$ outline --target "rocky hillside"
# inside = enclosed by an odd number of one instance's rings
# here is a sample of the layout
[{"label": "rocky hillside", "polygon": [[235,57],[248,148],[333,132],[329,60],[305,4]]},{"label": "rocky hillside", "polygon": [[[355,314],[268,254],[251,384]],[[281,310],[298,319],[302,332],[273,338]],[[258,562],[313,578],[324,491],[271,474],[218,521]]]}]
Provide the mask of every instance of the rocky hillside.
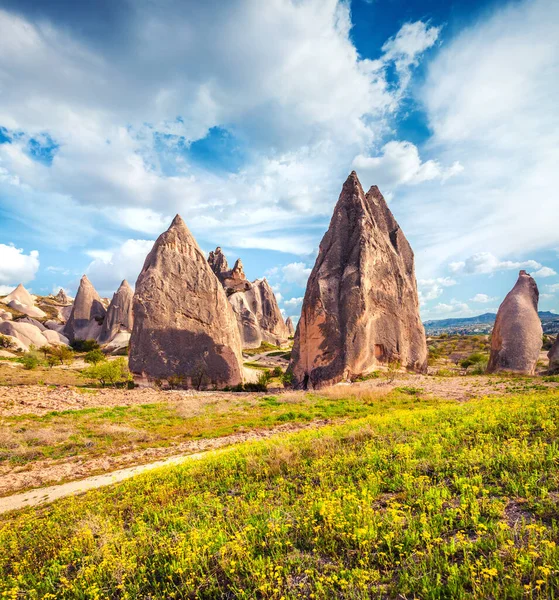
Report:
[{"label": "rocky hillside", "polygon": [[[454,334],[484,334],[491,333],[496,317],[496,313],[485,313],[477,316],[466,318],[453,318],[438,320],[430,320],[424,322],[425,330],[428,335],[439,335],[443,333]],[[559,333],[559,314],[548,311],[540,311],[538,314],[542,323],[544,333],[549,334],[555,334]]]}]

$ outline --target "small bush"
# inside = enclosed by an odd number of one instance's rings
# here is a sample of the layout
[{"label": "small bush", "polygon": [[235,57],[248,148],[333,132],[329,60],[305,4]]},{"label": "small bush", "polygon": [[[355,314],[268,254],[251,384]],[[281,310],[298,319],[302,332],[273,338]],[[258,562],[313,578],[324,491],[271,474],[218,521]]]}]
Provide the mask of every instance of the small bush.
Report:
[{"label": "small bush", "polygon": [[410,386],[401,386],[403,387],[399,387],[395,388],[395,390],[406,394],[414,396],[418,396],[419,394],[423,393],[424,389],[422,388]]},{"label": "small bush", "polygon": [[5,349],[10,349],[15,348],[15,343],[9,337],[2,335],[0,335],[0,348]]},{"label": "small bush", "polygon": [[124,383],[130,379],[130,374],[126,362],[124,358],[117,358],[116,360],[110,361],[102,361],[89,367],[81,372],[82,376],[88,379],[94,379],[103,387],[110,385],[115,387],[119,384]]},{"label": "small bush", "polygon": [[99,349],[100,347],[97,341],[93,339],[81,340],[83,339],[76,339],[71,342],[71,346],[74,351],[79,352],[89,352],[93,350]]},{"label": "small bush", "polygon": [[106,360],[106,358],[102,351],[98,349],[96,349],[88,352],[84,357],[84,361],[90,364],[95,365],[102,361]]},{"label": "small bush", "polygon": [[58,345],[51,348],[50,355],[54,357],[61,364],[71,364],[74,358],[74,353],[70,347],[63,345]]},{"label": "small bush", "polygon": [[21,358],[21,362],[25,370],[31,370],[36,369],[40,365],[40,361],[36,354],[32,353],[27,353]]},{"label": "small bush", "polygon": [[291,387],[293,384],[293,373],[290,371],[285,371],[287,372],[283,373],[280,379],[284,387]]},{"label": "small bush", "polygon": [[281,378],[282,374],[283,376],[283,371],[280,366],[276,366],[272,371],[272,376],[277,378]]}]

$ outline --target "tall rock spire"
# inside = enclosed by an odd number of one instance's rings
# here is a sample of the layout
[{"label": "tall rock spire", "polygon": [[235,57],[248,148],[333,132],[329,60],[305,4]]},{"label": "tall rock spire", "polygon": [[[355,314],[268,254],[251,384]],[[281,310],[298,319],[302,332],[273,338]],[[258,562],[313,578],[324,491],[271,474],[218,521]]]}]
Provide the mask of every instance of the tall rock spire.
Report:
[{"label": "tall rock spire", "polygon": [[106,343],[113,339],[116,334],[123,330],[131,332],[133,324],[133,314],[132,310],[133,296],[133,291],[127,281],[123,280],[116,293],[115,292],[107,310],[99,340],[100,343]]},{"label": "tall rock spire", "polygon": [[71,341],[78,339],[98,339],[101,332],[103,322],[106,312],[99,295],[85,274],[81,279],[77,294],[68,320],[63,331],[64,335]]},{"label": "tall rock spire", "polygon": [[516,284],[507,295],[498,310],[491,338],[491,352],[487,370],[489,373],[503,371],[508,371],[532,375],[535,371],[542,344],[543,331],[538,312],[539,291],[535,281],[526,271],[521,270]]},{"label": "tall rock spire", "polygon": [[137,281],[133,303],[134,321],[130,345],[129,366],[133,373],[144,380],[167,379],[174,376],[182,378],[185,385],[196,388],[233,386],[242,382],[241,342],[234,315],[223,288],[181,217],[177,215],[168,230],[159,236],[147,257]]},{"label": "tall rock spire", "polygon": [[365,195],[356,173],[352,172],[344,184],[328,229],[321,242],[318,256],[308,281],[301,314],[296,333],[290,366],[296,387],[303,388],[327,385],[368,373],[379,367],[397,361],[406,369],[425,372],[427,364],[427,350],[424,329],[420,318],[413,252],[377,187],[373,187]]}]

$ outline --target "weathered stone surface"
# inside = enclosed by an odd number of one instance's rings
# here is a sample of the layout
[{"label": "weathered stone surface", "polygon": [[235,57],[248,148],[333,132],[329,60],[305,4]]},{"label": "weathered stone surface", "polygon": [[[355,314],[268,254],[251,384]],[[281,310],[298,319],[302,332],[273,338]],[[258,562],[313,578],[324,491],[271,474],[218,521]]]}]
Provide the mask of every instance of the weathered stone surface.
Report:
[{"label": "weathered stone surface", "polygon": [[11,315],[13,314],[8,311],[1,309],[0,310],[0,320],[12,320],[13,316]]},{"label": "weathered stone surface", "polygon": [[427,365],[427,350],[424,330],[419,313],[419,306],[414,267],[414,257],[410,246],[377,187],[373,186],[365,196],[355,172],[352,172],[344,184],[328,230],[322,240],[316,262],[308,281],[301,314],[295,336],[290,367],[296,388],[318,387],[335,383],[368,373],[383,365],[398,361],[403,368],[425,373]]},{"label": "weathered stone surface", "polygon": [[30,294],[22,284],[19,284],[12,292],[2,299],[2,302],[11,308],[23,314],[36,318],[41,318],[46,317],[46,313],[36,306],[34,297]]},{"label": "weathered stone surface", "polygon": [[487,369],[489,373],[507,371],[525,374],[534,374],[542,345],[543,330],[538,313],[539,290],[535,281],[526,271],[522,270],[514,287],[507,295],[499,308],[491,338],[491,352]]},{"label": "weathered stone surface", "polygon": [[31,324],[14,321],[2,321],[0,324],[0,334],[16,338],[21,344],[28,351],[32,344],[37,348],[50,344],[49,340],[44,336],[40,329]]},{"label": "weathered stone surface", "polygon": [[71,341],[78,339],[98,339],[101,331],[106,311],[97,292],[85,274],[81,279],[77,294],[67,322],[62,333]]},{"label": "weathered stone surface", "polygon": [[134,323],[130,344],[129,365],[138,380],[147,381],[157,379],[165,380],[173,376],[182,378],[185,385],[198,388],[236,385],[242,382],[242,361],[240,336],[234,315],[223,288],[182,219],[178,214],[169,229],[158,238],[152,250],[147,257],[137,282],[134,297]]},{"label": "weathered stone surface", "polygon": [[549,370],[554,373],[559,371],[559,334],[548,354],[549,362]]},{"label": "weathered stone surface", "polygon": [[71,303],[72,301],[67,295],[64,290],[64,289],[60,288],[58,292],[54,297],[55,300],[61,304],[66,305]]},{"label": "weathered stone surface", "polygon": [[44,322],[45,327],[48,329],[59,332],[59,333],[63,333],[64,327],[64,323],[61,323],[57,321],[51,319]]},{"label": "weathered stone surface", "polygon": [[114,295],[108,307],[99,339],[99,343],[106,343],[112,340],[121,331],[128,332],[132,332],[133,320],[133,296],[134,292],[126,280],[123,280],[117,291]]},{"label": "weathered stone surface", "polygon": [[112,338],[110,342],[103,347],[103,352],[110,354],[117,353],[122,350],[128,347],[130,342],[131,333],[126,331],[121,331]]},{"label": "weathered stone surface", "polygon": [[38,328],[41,332],[45,331],[46,327],[44,324],[37,320],[32,318],[33,317],[25,316],[27,317],[20,318],[16,321],[19,323],[27,323],[33,325]]},{"label": "weathered stone surface", "polygon": [[289,335],[275,296],[266,279],[256,280],[250,283],[245,275],[242,263],[240,259],[236,261],[233,269],[229,269],[227,260],[220,247],[216,247],[216,251],[210,252],[208,262],[224,288],[235,313],[241,337],[242,348],[258,348],[263,341],[276,345],[281,345],[287,342]]},{"label": "weathered stone surface", "polygon": [[69,339],[62,334],[53,330],[47,329],[42,332],[43,335],[51,345],[69,345]]},{"label": "weathered stone surface", "polygon": [[285,323],[288,333],[289,337],[293,337],[295,333],[295,327],[293,321],[291,317],[288,317]]}]

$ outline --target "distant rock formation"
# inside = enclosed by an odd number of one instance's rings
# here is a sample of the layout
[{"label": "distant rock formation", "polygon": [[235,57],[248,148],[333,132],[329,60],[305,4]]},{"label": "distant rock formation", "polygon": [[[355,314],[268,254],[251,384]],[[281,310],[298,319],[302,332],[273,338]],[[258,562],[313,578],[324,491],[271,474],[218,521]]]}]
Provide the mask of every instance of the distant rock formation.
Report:
[{"label": "distant rock formation", "polygon": [[223,288],[181,217],[177,215],[168,230],[159,236],[147,258],[137,281],[133,302],[134,322],[130,344],[129,367],[139,381],[167,380],[171,377],[181,378],[186,386],[200,388],[233,386],[242,382],[243,374],[240,336],[234,315]]},{"label": "distant rock formation", "polygon": [[55,300],[59,303],[65,305],[70,304],[72,301],[67,295],[63,288],[61,288],[58,292],[54,297]]},{"label": "distant rock formation", "polygon": [[536,366],[542,346],[543,329],[537,312],[539,297],[539,291],[535,281],[526,271],[521,270],[517,281],[500,306],[497,315],[491,338],[491,352],[487,369],[488,373],[507,371],[531,375],[535,373]]},{"label": "distant rock formation", "polygon": [[69,318],[64,328],[63,333],[69,340],[73,341],[76,339],[98,339],[100,335],[106,311],[96,290],[85,274],[81,280]]},{"label": "distant rock formation", "polygon": [[132,311],[133,303],[133,291],[127,281],[123,280],[116,293],[114,294],[107,311],[99,338],[99,343],[109,343],[120,331],[131,332],[133,324],[133,315]]},{"label": "distant rock formation", "polygon": [[240,258],[236,261],[233,269],[229,269],[227,260],[220,247],[209,253],[208,263],[222,284],[235,313],[240,333],[243,348],[258,348],[263,341],[279,346],[287,342],[289,334],[274,293],[270,286],[265,278],[251,282],[247,280]]},{"label": "distant rock formation", "polygon": [[0,324],[0,334],[4,335],[17,340],[17,346],[21,349],[27,351],[33,346],[38,349],[44,346],[63,344],[67,344],[69,340],[56,332],[48,330],[41,331],[38,327],[28,322],[14,321],[2,321]]},{"label": "distant rock formation", "polygon": [[398,361],[406,369],[425,373],[427,366],[427,350],[424,329],[420,319],[413,252],[378,188],[374,185],[365,195],[355,172],[352,172],[344,184],[328,230],[322,240],[316,262],[308,281],[300,319],[297,327],[289,370],[293,373],[295,388],[321,387],[369,373],[379,366]]},{"label": "distant rock formation", "polygon": [[24,286],[20,283],[12,292],[2,299],[2,302],[11,308],[30,317],[37,318],[43,318],[47,316],[45,312],[39,308],[35,306],[35,300],[32,295],[28,292]]},{"label": "distant rock formation", "polygon": [[289,316],[285,322],[289,337],[293,337],[295,334],[295,327],[292,318]]},{"label": "distant rock formation", "polygon": [[554,373],[559,371],[559,335],[558,335],[551,349],[548,354],[549,362],[549,370]]}]

